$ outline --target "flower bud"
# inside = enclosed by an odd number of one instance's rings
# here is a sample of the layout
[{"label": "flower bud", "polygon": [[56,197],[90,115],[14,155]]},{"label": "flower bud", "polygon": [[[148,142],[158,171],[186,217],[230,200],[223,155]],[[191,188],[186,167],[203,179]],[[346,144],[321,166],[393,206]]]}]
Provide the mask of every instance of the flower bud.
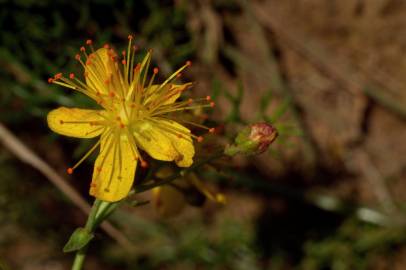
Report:
[{"label": "flower bud", "polygon": [[240,153],[247,155],[253,155],[260,154],[266,151],[271,143],[277,138],[278,134],[277,130],[271,125],[267,123],[257,123],[249,126],[243,129],[236,137],[233,145],[229,145],[226,147],[224,152],[226,155],[233,156]]}]

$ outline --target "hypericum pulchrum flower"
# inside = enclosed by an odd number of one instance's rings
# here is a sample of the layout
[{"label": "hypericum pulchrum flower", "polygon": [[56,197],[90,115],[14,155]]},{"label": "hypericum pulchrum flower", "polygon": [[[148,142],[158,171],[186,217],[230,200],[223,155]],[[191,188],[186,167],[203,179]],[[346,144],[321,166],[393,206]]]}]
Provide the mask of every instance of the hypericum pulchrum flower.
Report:
[{"label": "hypericum pulchrum flower", "polygon": [[[190,60],[160,84],[154,84],[154,79],[158,72],[158,68],[153,68],[152,77],[148,79],[149,68],[151,60],[151,50],[147,53],[141,63],[135,64],[134,56],[137,48],[133,45],[133,38],[130,34],[127,52],[123,50],[121,59],[109,45],[94,51],[91,40],[86,41],[88,48],[80,47],[81,54],[77,54],[76,58],[84,68],[85,82],[81,81],[72,72],[68,77],[60,73],[49,79],[50,83],[61,85],[80,92],[94,100],[100,105],[101,109],[97,110],[61,107],[50,112],[47,118],[49,127],[54,131],[63,135],[80,138],[90,138],[101,136],[96,144],[72,167],[67,170],[70,174],[93,152],[100,146],[100,152],[95,163],[92,180],[90,187],[90,194],[102,200],[112,202],[120,200],[127,196],[133,183],[138,160],[143,168],[148,164],[142,157],[140,150],[147,152],[152,158],[165,161],[175,161],[178,166],[187,167],[192,165],[194,153],[193,138],[200,142],[203,138],[192,134],[190,130],[177,122],[183,122],[176,118],[175,113],[198,108],[215,106],[210,96],[197,100],[177,101],[183,91],[190,87],[192,83],[178,84],[174,83],[184,69],[191,65]],[[185,124],[194,125],[214,131],[204,126],[183,121]]]}]

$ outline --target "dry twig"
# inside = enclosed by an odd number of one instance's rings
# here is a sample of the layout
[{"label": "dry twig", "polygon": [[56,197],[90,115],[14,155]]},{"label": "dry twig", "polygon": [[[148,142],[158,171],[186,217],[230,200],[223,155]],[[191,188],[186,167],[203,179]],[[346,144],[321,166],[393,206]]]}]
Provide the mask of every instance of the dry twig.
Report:
[{"label": "dry twig", "polygon": [[[0,123],[0,140],[7,149],[22,161],[28,164],[40,172],[75,204],[79,208],[87,215],[90,211],[90,206],[73,187],[66,182],[61,176],[44,161],[8,130],[4,125]],[[119,244],[124,248],[128,250],[131,250],[132,245],[126,237],[109,222],[104,222],[101,226],[103,230]]]}]

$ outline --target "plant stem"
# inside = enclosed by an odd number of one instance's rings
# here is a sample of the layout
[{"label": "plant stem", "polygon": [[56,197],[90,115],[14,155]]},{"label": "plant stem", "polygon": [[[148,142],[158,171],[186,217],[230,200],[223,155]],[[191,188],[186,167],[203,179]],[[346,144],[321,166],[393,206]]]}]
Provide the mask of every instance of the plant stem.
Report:
[{"label": "plant stem", "polygon": [[72,270],[78,270],[82,269],[83,264],[86,256],[87,246],[85,246],[76,253],[74,261],[72,266]]},{"label": "plant stem", "polygon": [[147,184],[141,185],[135,188],[134,192],[135,194],[143,192],[159,186],[171,183],[171,182],[187,173],[192,171],[214,160],[222,157],[225,156],[223,150],[221,150],[217,152],[205,159],[193,164],[193,165],[186,169],[184,169],[158,182],[153,183],[151,184]]},{"label": "plant stem", "polygon": [[[91,232],[93,231],[98,223],[100,223],[97,219],[98,211],[100,207],[100,206],[103,202],[101,200],[95,199],[94,203],[88,217],[85,227],[85,229]],[[85,258],[88,245],[87,245],[82,248],[76,252],[75,258],[72,266],[72,270],[81,270],[84,263]]]}]

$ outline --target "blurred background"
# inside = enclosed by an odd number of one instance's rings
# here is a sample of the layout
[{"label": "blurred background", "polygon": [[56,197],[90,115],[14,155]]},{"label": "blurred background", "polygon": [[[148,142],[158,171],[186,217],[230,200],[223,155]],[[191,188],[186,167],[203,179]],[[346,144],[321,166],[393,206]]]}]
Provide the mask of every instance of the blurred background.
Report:
[{"label": "blurred background", "polygon": [[[72,201],[72,192],[60,183],[68,183],[89,203],[88,189],[92,171],[92,160],[87,161],[70,177],[65,170],[88,149],[89,142],[56,135],[46,125],[46,113],[60,105],[80,107],[95,106],[88,98],[47,83],[47,79],[58,72],[79,72],[80,68],[73,56],[89,37],[97,47],[107,42],[125,49],[128,35],[133,33],[141,54],[152,47],[154,64],[160,67],[161,80],[188,59],[194,64],[184,75],[184,80],[196,82],[192,96],[212,95],[218,105],[209,116],[211,124],[222,127],[218,137],[225,142],[247,123],[269,121],[278,127],[280,136],[267,153],[248,159],[240,157],[216,166],[216,170],[200,170],[197,177],[227,195],[227,205],[220,205],[207,201],[203,207],[188,206],[176,217],[164,218],[156,214],[150,204],[135,208],[124,206],[109,220],[117,229],[114,239],[100,229],[88,253],[86,269],[334,269],[406,269],[406,75],[406,2],[401,0],[264,0],[126,1],[96,0],[92,1],[2,0],[0,4],[0,164],[0,269],[70,269],[72,255],[62,253],[62,248],[74,229],[85,224],[86,216]],[[128,253],[119,237],[127,238],[136,248]]]}]

